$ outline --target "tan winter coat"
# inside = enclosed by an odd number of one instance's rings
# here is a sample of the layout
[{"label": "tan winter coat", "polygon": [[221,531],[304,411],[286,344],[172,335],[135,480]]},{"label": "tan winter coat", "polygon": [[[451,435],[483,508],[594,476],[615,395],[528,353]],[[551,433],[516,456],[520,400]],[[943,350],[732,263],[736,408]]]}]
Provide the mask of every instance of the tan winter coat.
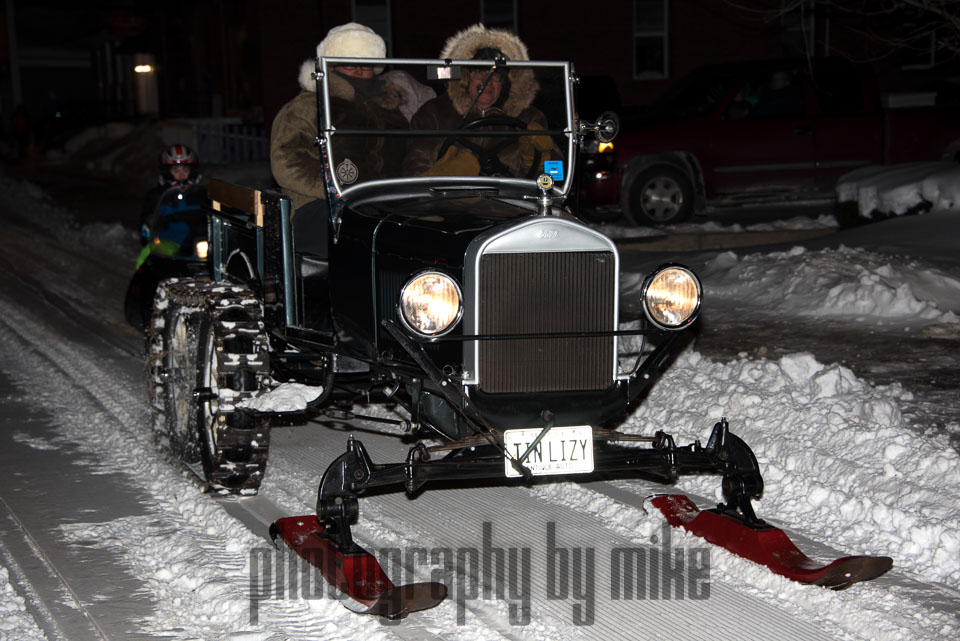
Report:
[{"label": "tan winter coat", "polygon": [[[315,82],[311,76],[315,62],[309,59],[301,66],[299,80],[302,91],[280,109],[273,123],[270,144],[271,171],[285,194],[291,198],[294,211],[312,200],[326,197],[322,160],[317,143],[317,99]],[[390,83],[384,83],[374,99],[368,100],[361,97],[347,79],[334,71],[329,76],[333,125],[338,128],[374,128],[407,129],[407,122],[398,109],[401,102],[401,92]],[[403,137],[345,136],[334,141],[335,161],[338,165],[348,160],[357,168],[357,180],[363,181],[388,175],[398,176],[405,149]]]}]

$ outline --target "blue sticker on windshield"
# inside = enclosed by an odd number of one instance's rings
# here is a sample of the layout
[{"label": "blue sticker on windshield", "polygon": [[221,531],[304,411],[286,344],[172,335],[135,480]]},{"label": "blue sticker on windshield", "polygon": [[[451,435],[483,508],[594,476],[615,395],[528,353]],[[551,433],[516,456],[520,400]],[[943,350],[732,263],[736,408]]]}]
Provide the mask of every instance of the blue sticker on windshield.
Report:
[{"label": "blue sticker on windshield", "polygon": [[563,161],[544,161],[544,172],[551,176],[556,181],[564,181],[564,174]]}]

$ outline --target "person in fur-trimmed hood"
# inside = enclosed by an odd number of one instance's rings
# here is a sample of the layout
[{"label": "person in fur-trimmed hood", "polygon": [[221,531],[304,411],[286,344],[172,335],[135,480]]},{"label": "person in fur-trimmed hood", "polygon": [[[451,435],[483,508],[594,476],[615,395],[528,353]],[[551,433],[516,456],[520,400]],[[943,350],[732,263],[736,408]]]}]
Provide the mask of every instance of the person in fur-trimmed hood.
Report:
[{"label": "person in fur-trimmed hood", "polygon": [[[479,118],[503,116],[519,120],[529,129],[546,129],[547,122],[543,113],[532,105],[540,87],[531,68],[515,68],[492,70],[489,66],[478,67],[463,67],[460,78],[447,82],[446,93],[425,103],[411,120],[410,128],[415,130],[434,129],[456,129]],[[495,137],[468,138],[466,146],[459,144],[447,145],[443,138],[418,138],[410,147],[405,164],[406,173],[413,175],[508,175],[516,177],[532,177],[541,172],[544,160],[561,157],[550,136],[529,135],[505,145],[506,139]],[[483,24],[475,24],[449,38],[440,54],[441,59],[470,60],[493,60],[502,57],[510,61],[529,61],[528,49],[518,36],[506,30],[486,28]],[[489,150],[503,146],[494,153]]]},{"label": "person in fur-trimmed hood", "polygon": [[[326,198],[322,159],[315,141],[318,133],[316,84],[311,74],[315,68],[315,60],[304,61],[299,70],[300,93],[281,108],[273,122],[270,145],[270,158],[273,175],[285,194],[290,197],[295,212],[309,202]],[[328,78],[332,124],[338,128],[407,129],[407,120],[398,109],[403,100],[400,88],[379,78],[382,67],[362,65],[337,65]],[[398,176],[406,149],[402,137],[346,136],[338,139],[333,149],[339,181],[344,185],[385,176]],[[385,58],[386,46],[382,38],[371,29],[357,23],[348,23],[332,28],[317,48],[317,57]]]}]

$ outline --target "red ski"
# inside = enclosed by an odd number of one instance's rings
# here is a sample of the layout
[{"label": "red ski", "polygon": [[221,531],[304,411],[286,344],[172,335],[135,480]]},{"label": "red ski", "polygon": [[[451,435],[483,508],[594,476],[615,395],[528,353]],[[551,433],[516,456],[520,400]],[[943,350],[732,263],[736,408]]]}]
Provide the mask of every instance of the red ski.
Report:
[{"label": "red ski", "polygon": [[850,556],[839,558],[825,565],[817,563],[801,552],[781,529],[766,524],[749,525],[741,518],[719,510],[699,510],[685,495],[659,495],[652,499],[652,504],[662,511],[671,527],[680,527],[737,555],[767,567],[775,573],[801,583],[807,583],[842,590],[857,582],[878,578],[892,567],[893,559],[883,556]]},{"label": "red ski", "polygon": [[402,618],[411,612],[428,609],[437,605],[445,598],[448,589],[443,584],[427,582],[396,586],[391,582],[374,556],[361,547],[350,541],[345,552],[341,551],[337,542],[326,530],[315,515],[281,518],[270,526],[270,536],[274,540],[279,537],[300,556],[320,570],[326,581],[365,607],[359,613],[380,615],[391,619]]}]

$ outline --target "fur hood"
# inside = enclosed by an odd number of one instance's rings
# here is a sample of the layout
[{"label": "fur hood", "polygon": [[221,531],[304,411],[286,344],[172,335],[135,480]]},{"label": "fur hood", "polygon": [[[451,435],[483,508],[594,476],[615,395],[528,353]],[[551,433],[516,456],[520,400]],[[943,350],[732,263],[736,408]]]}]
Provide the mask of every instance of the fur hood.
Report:
[{"label": "fur hood", "polygon": [[[355,88],[342,76],[336,72],[330,72],[328,80],[331,96],[353,102],[357,98]],[[403,95],[400,89],[390,82],[384,82],[379,93],[373,102],[385,109],[391,110],[399,107],[403,99]],[[312,93],[316,93],[316,82],[312,76],[316,66],[316,61],[311,58],[302,63],[299,71],[298,80],[301,89]]]},{"label": "fur hood", "polygon": [[[499,29],[489,29],[481,24],[476,24],[459,32],[447,40],[440,55],[441,59],[471,60],[480,49],[489,47],[499,49],[510,61],[525,61],[530,59],[525,44],[514,34],[508,31]],[[531,69],[511,68],[508,73],[509,93],[502,106],[507,116],[516,117],[531,105],[540,87]],[[448,94],[457,112],[463,116],[474,98],[468,92],[469,77],[465,74],[459,79],[448,83]]]}]

